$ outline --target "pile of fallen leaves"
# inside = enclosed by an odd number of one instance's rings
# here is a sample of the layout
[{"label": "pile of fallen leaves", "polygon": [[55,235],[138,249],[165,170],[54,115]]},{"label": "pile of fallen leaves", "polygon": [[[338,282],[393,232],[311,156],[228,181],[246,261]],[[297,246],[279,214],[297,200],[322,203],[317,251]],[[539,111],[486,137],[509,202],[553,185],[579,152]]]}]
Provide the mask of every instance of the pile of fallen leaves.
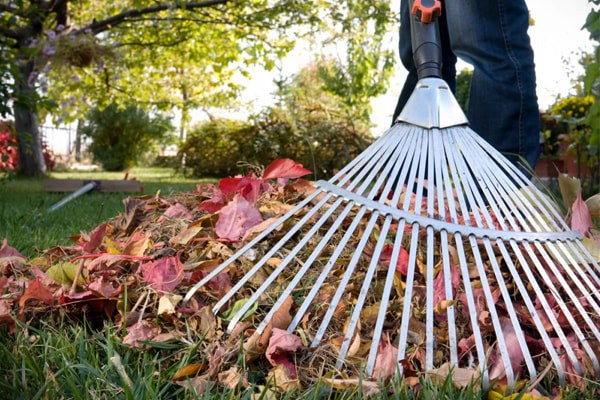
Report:
[{"label": "pile of fallen leaves", "polygon": [[[367,257],[360,261],[319,347],[308,350],[309,345],[344,272],[344,267],[353,256],[353,243],[340,255],[294,334],[285,331],[292,320],[291,311],[310,288],[317,276],[308,274],[303,285],[278,308],[267,327],[256,335],[257,327],[282,292],[281,286],[265,292],[231,332],[226,333],[228,322],[288,253],[284,249],[270,257],[264,270],[251,279],[249,287],[242,286],[215,316],[212,309],[252,267],[301,217],[301,212],[288,219],[284,225],[270,233],[268,239],[213,278],[185,304],[181,300],[189,290],[253,237],[269,227],[303,198],[315,190],[311,183],[299,178],[311,172],[291,160],[275,160],[261,172],[221,180],[218,185],[201,184],[194,191],[165,198],[157,195],[125,199],[125,212],[88,233],[75,236],[73,245],[52,247],[30,260],[4,242],[0,250],[0,323],[16,329],[15,320],[28,323],[52,314],[112,323],[128,332],[121,340],[134,347],[143,347],[150,343],[193,339],[202,343],[196,362],[180,370],[173,379],[202,393],[210,381],[234,388],[240,383],[248,385],[249,370],[269,371],[265,379],[277,390],[286,391],[325,377],[332,386],[342,388],[361,383],[373,392],[380,389],[375,382],[361,381],[361,368],[370,346],[369,335],[373,330],[380,304],[370,298],[362,311],[357,333],[351,344],[345,371],[335,371],[336,359],[351,312],[371,260]],[[461,366],[469,367],[455,369],[454,384],[465,385],[478,378],[478,368],[469,364],[468,358],[474,343],[473,332],[468,329],[470,317],[458,267],[459,262],[455,244],[450,241],[449,251],[453,260],[449,278],[437,267],[434,284],[436,312],[442,315],[450,305],[456,306]],[[424,371],[425,283],[417,280],[414,288],[416,300],[410,324],[409,350],[403,365],[405,379],[410,384],[418,384],[417,371]],[[403,248],[395,262],[394,290],[387,310],[396,320],[386,322],[384,329],[391,331],[400,318],[408,261],[408,253]],[[373,376],[388,381],[396,372],[398,349],[391,344],[389,334],[380,343]],[[477,314],[489,330],[481,334],[492,337],[493,333],[482,289],[474,286]],[[375,281],[383,281],[392,261],[392,244],[383,248]],[[287,283],[303,265],[298,261],[285,270],[278,279]],[[434,333],[442,341],[447,340],[447,327],[443,319],[437,319]],[[447,302],[443,293],[447,281],[451,282],[456,298]],[[330,250],[326,247],[315,263],[324,266],[331,258]],[[424,258],[419,254],[416,262],[421,278],[426,276]],[[353,210],[342,223],[339,236],[357,216]],[[237,362],[241,348],[245,353],[247,370],[241,370]],[[316,232],[306,248],[313,248],[322,238],[323,232]],[[441,348],[435,356],[435,365],[448,357]],[[490,371],[497,378],[502,378],[502,365]],[[434,376],[449,374],[445,363]],[[369,242],[364,253],[373,252],[374,244]],[[499,290],[493,290],[494,300],[500,299]],[[490,358],[498,356],[490,344]],[[574,209],[574,218],[579,218],[579,209]],[[540,353],[539,362],[549,361]],[[359,228],[355,241],[361,240]],[[523,312],[523,320],[530,318]]]}]

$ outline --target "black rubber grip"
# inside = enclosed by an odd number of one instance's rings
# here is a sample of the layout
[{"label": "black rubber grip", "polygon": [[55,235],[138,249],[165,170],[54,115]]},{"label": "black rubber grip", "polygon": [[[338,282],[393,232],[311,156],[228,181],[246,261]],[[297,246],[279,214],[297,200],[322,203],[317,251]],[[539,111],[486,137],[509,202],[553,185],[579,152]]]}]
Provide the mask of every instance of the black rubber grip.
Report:
[{"label": "black rubber grip", "polygon": [[[418,78],[421,79],[428,77],[434,77],[441,78],[442,64],[442,52],[440,39],[438,18],[434,17],[431,23],[424,23],[419,20],[417,16],[411,15],[410,21],[411,27],[411,40],[413,52],[413,57],[417,72]],[[411,0],[409,4],[411,10],[413,1]]]}]

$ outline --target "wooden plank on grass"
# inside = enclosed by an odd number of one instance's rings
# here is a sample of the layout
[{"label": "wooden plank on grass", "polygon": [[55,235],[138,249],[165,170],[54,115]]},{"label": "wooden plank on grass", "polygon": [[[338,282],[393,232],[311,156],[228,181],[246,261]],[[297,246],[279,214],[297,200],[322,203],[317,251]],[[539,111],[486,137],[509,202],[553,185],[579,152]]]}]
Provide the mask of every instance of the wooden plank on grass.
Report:
[{"label": "wooden plank on grass", "polygon": [[88,183],[95,182],[99,185],[95,190],[102,192],[143,192],[143,187],[141,182],[133,180],[82,180],[60,179],[47,179],[44,183],[44,190],[47,192],[71,192],[79,189]]}]

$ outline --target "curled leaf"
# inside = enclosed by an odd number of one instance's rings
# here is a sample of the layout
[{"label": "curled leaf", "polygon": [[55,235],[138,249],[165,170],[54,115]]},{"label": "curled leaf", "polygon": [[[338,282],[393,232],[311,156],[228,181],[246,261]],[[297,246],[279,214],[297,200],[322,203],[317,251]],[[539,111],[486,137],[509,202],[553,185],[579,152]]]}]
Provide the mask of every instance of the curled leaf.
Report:
[{"label": "curled leaf", "polygon": [[303,167],[302,164],[296,162],[290,159],[277,159],[267,166],[264,171],[262,176],[262,180],[265,181],[272,179],[292,179],[301,177],[313,173],[310,171]]},{"label": "curled leaf", "polygon": [[216,224],[215,231],[219,238],[234,241],[239,240],[245,233],[250,228],[262,222],[262,217],[259,211],[249,203],[246,199],[237,194],[232,201],[221,210],[218,220]]}]

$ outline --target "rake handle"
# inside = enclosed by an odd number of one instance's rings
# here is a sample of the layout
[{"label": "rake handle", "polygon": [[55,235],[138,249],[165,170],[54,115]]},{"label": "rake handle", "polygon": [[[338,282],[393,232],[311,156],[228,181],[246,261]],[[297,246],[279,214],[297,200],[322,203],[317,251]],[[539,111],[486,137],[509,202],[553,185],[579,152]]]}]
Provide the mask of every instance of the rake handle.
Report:
[{"label": "rake handle", "polygon": [[442,53],[438,18],[441,14],[441,4],[439,0],[409,0],[409,8],[411,11],[410,23],[411,29],[411,39],[414,63],[417,71],[417,75],[419,79],[430,77],[442,78]]}]

